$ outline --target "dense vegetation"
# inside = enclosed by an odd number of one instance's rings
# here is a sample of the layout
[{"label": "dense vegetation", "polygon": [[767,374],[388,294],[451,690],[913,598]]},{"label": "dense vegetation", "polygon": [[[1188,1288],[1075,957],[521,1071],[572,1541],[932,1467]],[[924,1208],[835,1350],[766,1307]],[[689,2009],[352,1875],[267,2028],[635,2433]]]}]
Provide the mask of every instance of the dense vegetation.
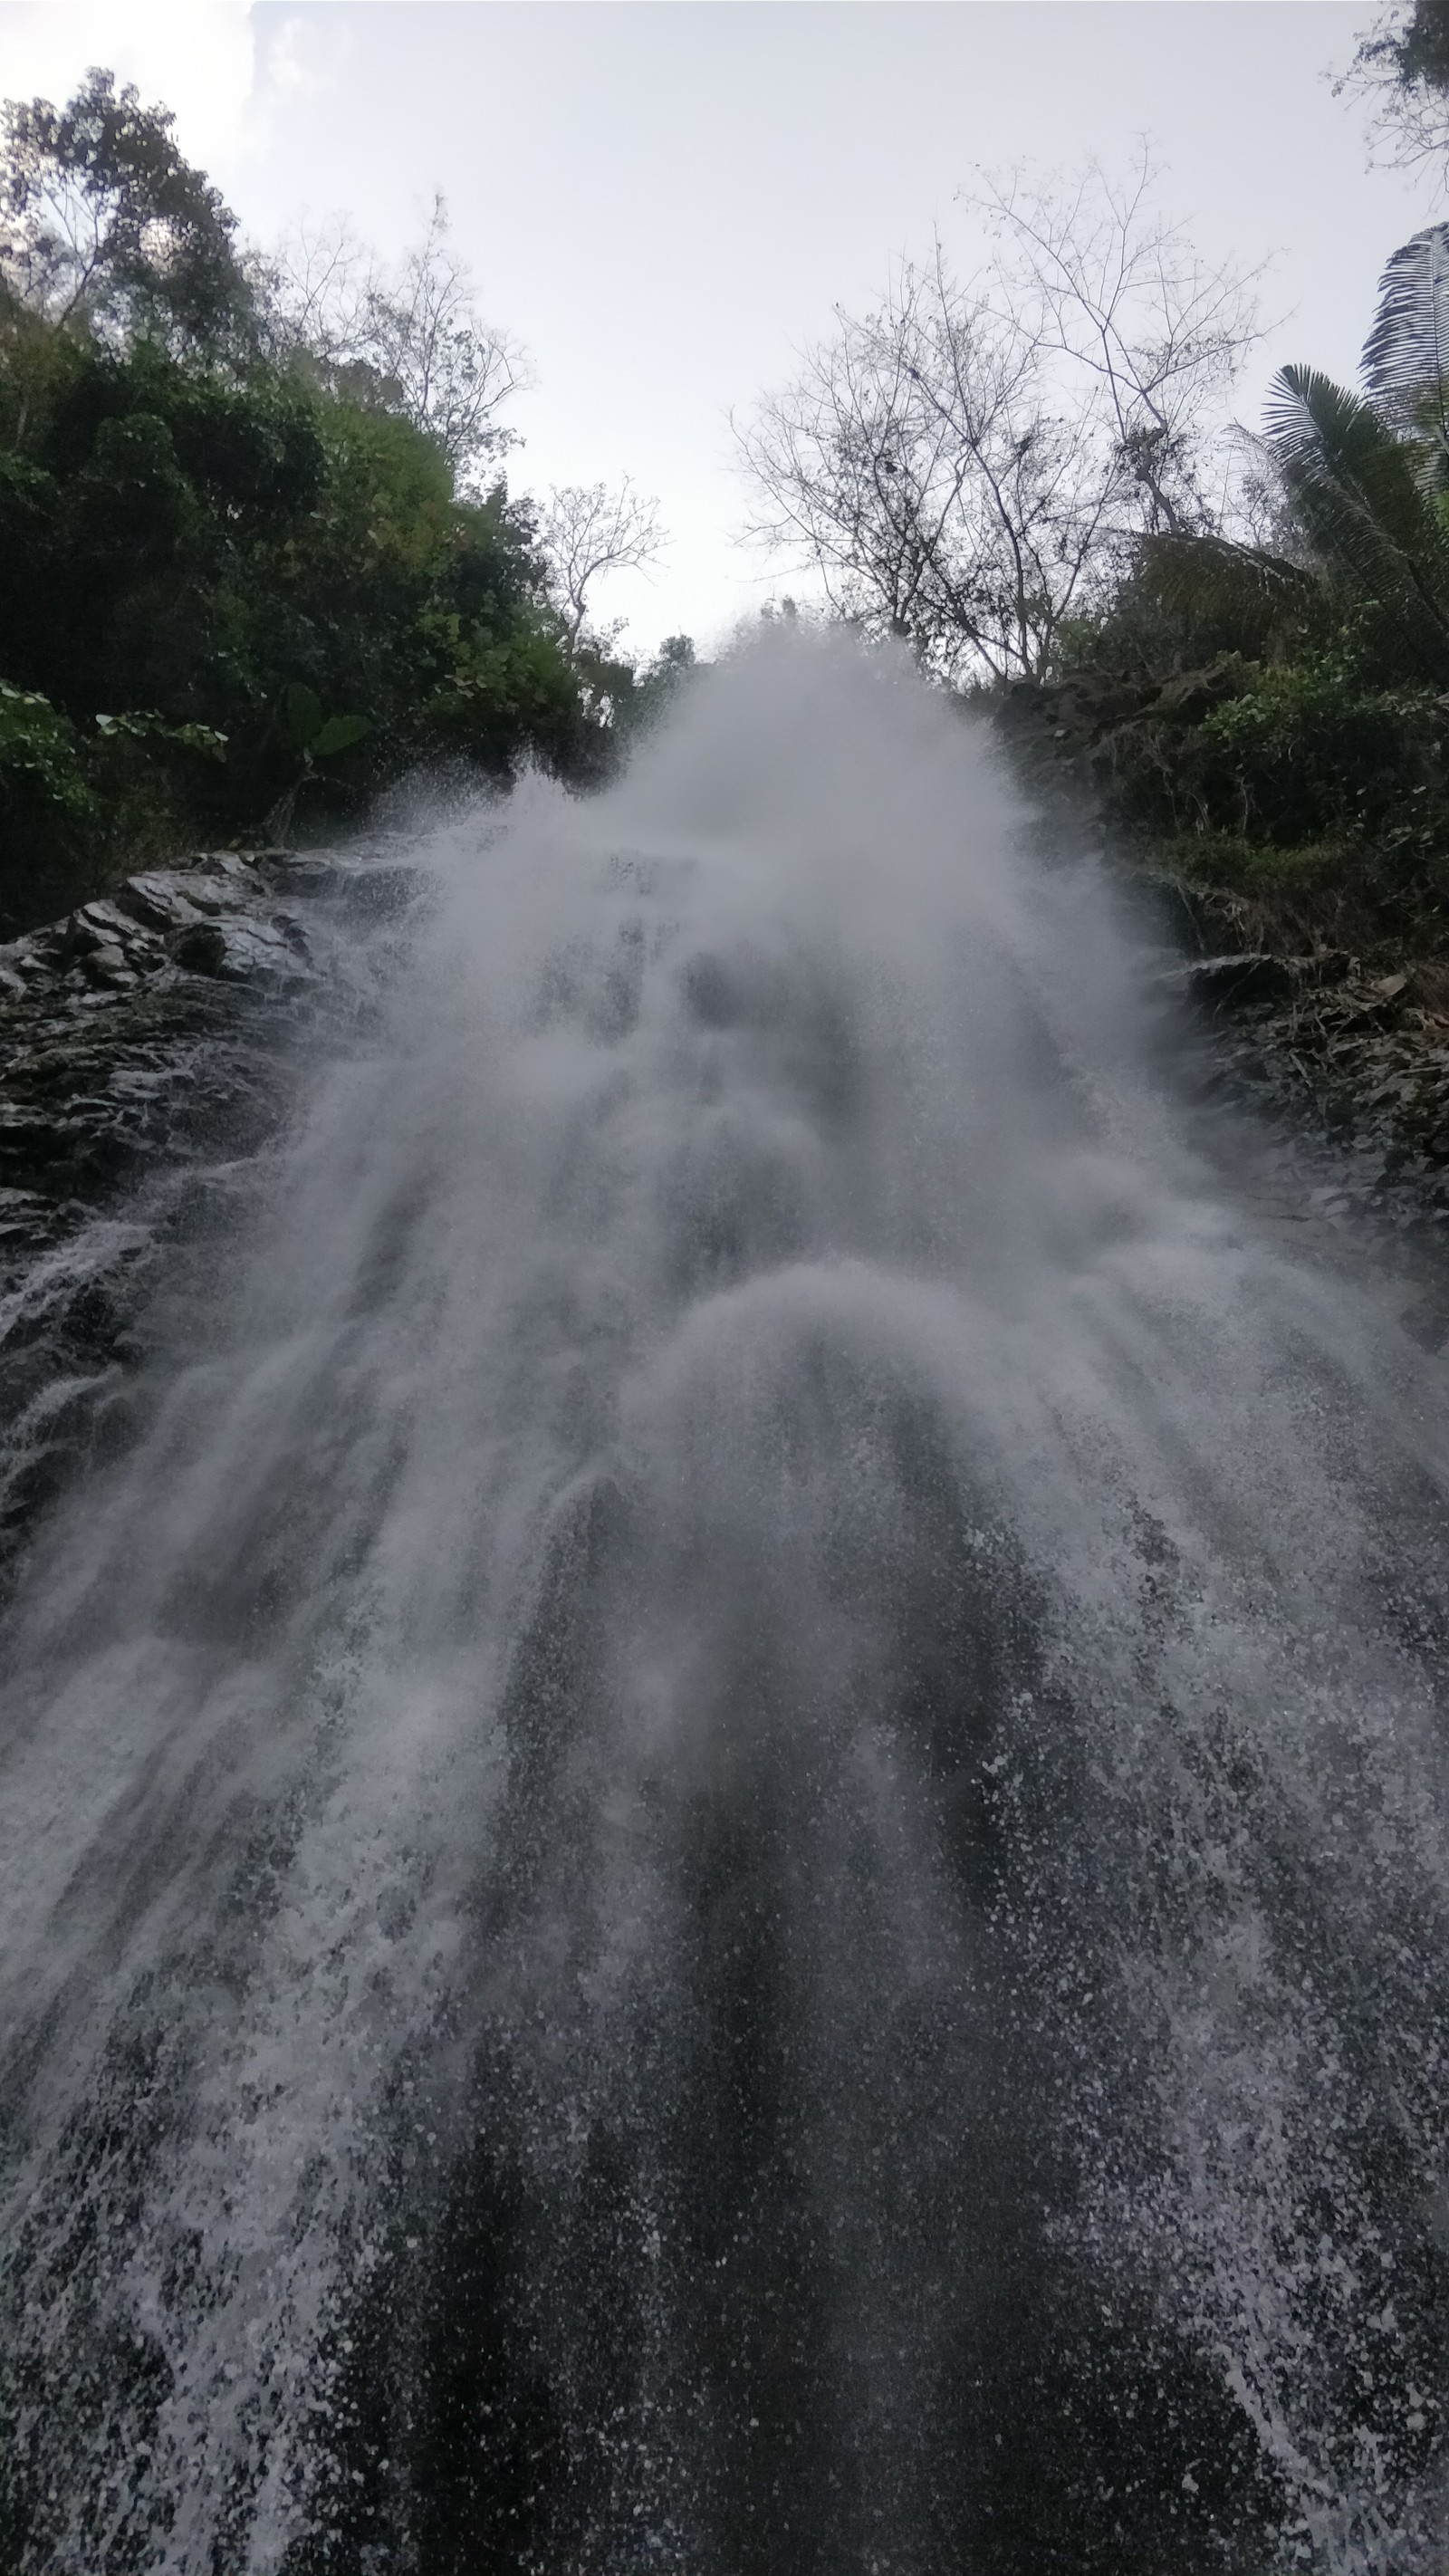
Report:
[{"label": "dense vegetation", "polygon": [[[810,567],[836,609],[907,642],[926,671],[989,707],[1036,785],[1090,788],[1120,847],[1193,886],[1247,934],[1373,948],[1449,948],[1449,225],[1432,225],[1389,259],[1356,391],[1301,365],[1280,372],[1259,434],[1232,420],[1231,388],[1259,333],[1255,273],[1203,260],[1186,230],[1158,211],[1158,173],[1147,152],[1122,176],[1090,163],[1063,178],[981,174],[963,197],[989,250],[973,276],[955,275],[939,242],[929,261],[902,264],[883,299],[809,352],[797,380],[762,399],[740,432],[759,533]],[[1392,0],[1343,83],[1367,92],[1393,158],[1449,163],[1449,0]]]},{"label": "dense vegetation", "polygon": [[677,640],[661,672],[641,680],[585,627],[579,596],[558,596],[530,506],[511,500],[497,461],[507,441],[495,422],[499,349],[459,298],[457,267],[438,265],[438,219],[391,302],[374,283],[349,347],[315,299],[286,299],[287,278],[238,248],[234,217],[174,147],[171,118],[94,73],[66,109],[11,104],[0,150],[0,937],[62,909],[123,865],[183,847],[356,814],[371,790],[422,762],[505,780],[527,759],[584,782],[606,769],[621,721],[657,693],[688,648]]},{"label": "dense vegetation", "polygon": [[1243,918],[1268,935],[1338,939],[1353,947],[1449,947],[1449,226],[1423,231],[1389,260],[1357,393],[1306,367],[1286,367],[1275,382],[1259,448],[1276,505],[1272,541],[1255,544],[1215,529],[1148,535],[1098,613],[1067,628],[1037,704],[1059,758],[1091,776],[1119,826],[1150,854],[1201,887],[1232,894]]},{"label": "dense vegetation", "polygon": [[[1235,912],[1245,934],[1301,947],[1326,942],[1381,955],[1433,957],[1449,948],[1449,225],[1426,228],[1389,257],[1354,391],[1301,364],[1278,375],[1233,509],[1188,528],[1149,531],[1096,614],[1065,633],[1042,711],[1061,753],[1093,777],[1113,817],[1151,861]],[[1397,164],[1449,167],[1449,0],[1388,0],[1340,85],[1368,99],[1375,143]]]},{"label": "dense vegetation", "polygon": [[[421,246],[388,278],[345,236],[266,259],[242,249],[230,210],[176,149],[169,116],[94,72],[66,108],[11,104],[0,135],[0,936],[59,910],[126,863],[199,841],[327,828],[413,768],[504,781],[531,760],[578,784],[598,779],[692,658],[683,637],[641,674],[588,619],[589,585],[612,564],[645,561],[660,540],[653,505],[627,485],[558,491],[543,510],[509,496],[499,407],[522,378],[519,350],[480,323],[438,207]],[[1091,165],[1067,184],[983,181],[973,200],[995,246],[987,269],[962,283],[938,252],[811,353],[797,383],[762,401],[741,434],[761,531],[811,566],[838,612],[905,640],[941,684],[987,700],[1033,773],[1092,790],[1120,841],[1271,937],[1449,949],[1449,224],[1431,225],[1389,259],[1356,391],[1301,365],[1281,371],[1259,436],[1235,430],[1227,398],[1258,331],[1254,274],[1208,264],[1158,209],[1148,156],[1120,181]],[[1449,159],[1449,0],[1393,0],[1351,71],[1396,157]]]}]

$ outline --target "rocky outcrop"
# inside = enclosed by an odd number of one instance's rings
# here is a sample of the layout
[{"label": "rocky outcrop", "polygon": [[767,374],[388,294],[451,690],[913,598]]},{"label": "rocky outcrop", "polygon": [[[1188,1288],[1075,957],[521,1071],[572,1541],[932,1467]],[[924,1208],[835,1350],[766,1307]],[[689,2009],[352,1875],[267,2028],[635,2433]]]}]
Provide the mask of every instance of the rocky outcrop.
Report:
[{"label": "rocky outcrop", "polygon": [[[1248,666],[1226,656],[1205,669],[1143,678],[1084,671],[1050,683],[1016,682],[993,699],[991,719],[1011,772],[1032,798],[1037,846],[1050,863],[1063,852],[1098,851],[1140,935],[1167,943],[1172,958],[1155,973],[1167,1060],[1202,1099],[1238,1098],[1265,1111],[1307,1203],[1333,1222],[1360,1216],[1443,1270],[1443,1228],[1449,1224],[1449,961],[1436,904],[1412,890],[1395,906],[1378,889],[1320,883],[1310,870],[1254,878],[1245,890],[1181,868],[1182,851],[1139,827],[1145,805],[1122,792],[1127,773],[1182,789],[1190,774],[1186,735],[1243,685]],[[1185,1068],[1180,1043],[1185,1006],[1202,1039]],[[1449,1331],[1449,1297],[1435,1290],[1435,1348]],[[1192,846],[1212,858],[1212,836]]]},{"label": "rocky outcrop", "polygon": [[[10,1559],[37,1507],[79,1467],[122,1450],[146,1419],[152,1390],[147,1358],[161,1309],[198,1311],[195,1271],[253,1210],[269,1145],[285,1123],[311,1059],[364,1032],[422,889],[417,872],[385,860],[261,850],[212,854],[132,876],[105,898],[0,949],[0,1568]],[[1411,961],[1387,974],[1338,949],[1289,956],[1244,944],[1237,920],[1177,887],[1170,935],[1203,952],[1164,959],[1153,973],[1173,1079],[1211,1105],[1227,1094],[1264,1107],[1274,1207],[1287,1219],[1361,1220],[1396,1239],[1428,1346],[1449,1348],[1449,1296],[1439,1231],[1449,1220],[1449,968]],[[1182,1029],[1195,1020],[1201,1042],[1183,1058]]]},{"label": "rocky outcrop", "polygon": [[1212,1042],[1199,1056],[1199,1079],[1209,1092],[1234,1092],[1271,1110],[1284,1125],[1313,1134],[1332,1153],[1335,1177],[1319,1186],[1323,1201],[1362,1208],[1399,1230],[1427,1231],[1449,1223],[1449,1000],[1443,966],[1419,964],[1384,973],[1343,952],[1327,950],[1297,958],[1242,951],[1188,961],[1161,971],[1156,984],[1176,1012],[1185,1001],[1209,1028]]},{"label": "rocky outcrop", "polygon": [[0,948],[0,1562],[10,1555],[36,1507],[79,1465],[126,1444],[146,1414],[147,1315],[163,1277],[244,1210],[257,1185],[258,1155],[283,1124],[309,1055],[374,1009],[379,975],[419,888],[411,870],[382,862],[264,850],[214,853],[130,877],[108,897]]}]

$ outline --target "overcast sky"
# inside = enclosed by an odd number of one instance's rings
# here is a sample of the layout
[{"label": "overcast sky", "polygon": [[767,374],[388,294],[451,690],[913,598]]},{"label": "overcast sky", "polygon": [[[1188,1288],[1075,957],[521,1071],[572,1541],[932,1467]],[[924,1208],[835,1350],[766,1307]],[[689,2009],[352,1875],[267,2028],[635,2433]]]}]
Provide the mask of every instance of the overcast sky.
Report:
[{"label": "overcast sky", "polygon": [[1374,0],[765,0],[311,0],[196,0],[149,6],[142,0],[0,0],[0,94],[65,96],[88,64],[104,63],[177,111],[181,147],[214,175],[251,235],[272,237],[300,213],[345,209],[385,253],[407,241],[435,187],[444,190],[485,310],[528,345],[538,382],[511,413],[526,442],[508,466],[518,488],[629,474],[660,498],[674,541],[655,578],[622,577],[598,609],[627,616],[636,649],[685,628],[706,644],[782,583],[732,540],[743,513],[726,415],[790,372],[794,350],[829,327],[832,306],[871,300],[897,254],[928,247],[936,226],[965,267],[973,250],[954,197],[976,164],[1124,162],[1137,135],[1151,134],[1169,170],[1164,197],[1212,255],[1277,256],[1268,298],[1284,319],[1243,384],[1241,412],[1251,419],[1272,366],[1294,356],[1351,375],[1387,252],[1446,208],[1434,178],[1368,169],[1361,110],[1331,93]]}]

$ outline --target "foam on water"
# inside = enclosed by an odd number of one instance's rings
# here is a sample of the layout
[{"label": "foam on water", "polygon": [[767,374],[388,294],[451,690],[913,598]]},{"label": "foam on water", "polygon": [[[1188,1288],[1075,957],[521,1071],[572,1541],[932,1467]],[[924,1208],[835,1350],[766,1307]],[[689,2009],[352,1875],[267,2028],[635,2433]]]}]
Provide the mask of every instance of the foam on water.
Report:
[{"label": "foam on water", "polygon": [[981,737],[892,663],[791,645],[720,669],[607,797],[578,804],[541,785],[424,841],[437,890],[378,1035],[314,1090],[199,1358],[194,1323],[145,1446],[74,1496],[41,1537],[8,1633],[0,1828],[9,2559],[19,2571],[754,2571],[1429,2570],[1445,2559],[1445,1934],[1442,1396],[1343,1287],[1267,1250],[1178,1135],[1146,1053],[1137,959],[1090,874],[1035,866]]}]

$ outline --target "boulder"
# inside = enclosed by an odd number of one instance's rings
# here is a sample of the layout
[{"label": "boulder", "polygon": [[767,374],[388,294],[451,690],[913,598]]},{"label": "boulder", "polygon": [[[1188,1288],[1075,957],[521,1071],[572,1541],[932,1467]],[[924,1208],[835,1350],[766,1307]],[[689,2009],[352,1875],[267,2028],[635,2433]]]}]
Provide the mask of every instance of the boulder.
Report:
[{"label": "boulder", "polygon": [[171,936],[170,952],[177,964],[193,972],[233,982],[257,980],[309,981],[312,973],[304,944],[271,921],[202,921],[185,927]]}]

